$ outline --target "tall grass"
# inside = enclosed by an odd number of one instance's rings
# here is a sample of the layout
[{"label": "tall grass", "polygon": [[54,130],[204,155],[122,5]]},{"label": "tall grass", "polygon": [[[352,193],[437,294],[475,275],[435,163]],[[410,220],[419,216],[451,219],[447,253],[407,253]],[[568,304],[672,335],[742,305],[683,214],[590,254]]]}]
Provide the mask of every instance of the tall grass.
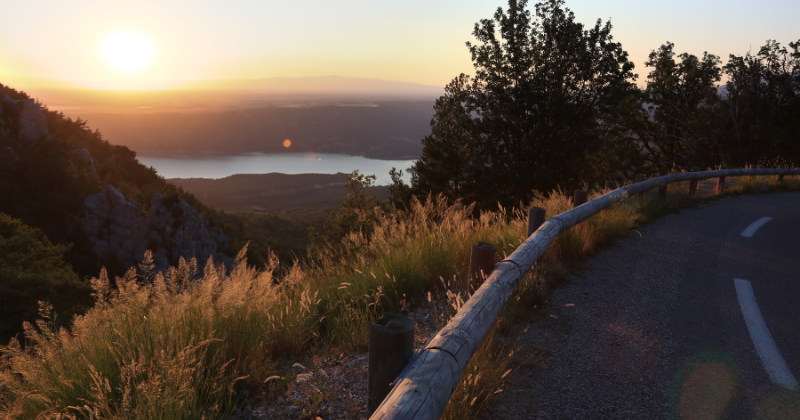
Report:
[{"label": "tall grass", "polygon": [[[448,205],[443,199],[433,198],[424,202],[415,201],[407,211],[386,214],[369,238],[356,232],[344,239],[345,253],[281,268],[273,255],[266,270],[258,271],[244,264],[244,249],[231,273],[209,262],[203,273],[197,273],[197,263],[183,261],[164,275],[151,273],[152,262],[148,255],[141,266],[112,282],[104,272],[92,282],[96,304],[86,315],[76,318],[69,329],[54,329],[55,316],[46,305],[42,305],[42,319],[34,325],[26,325],[24,338],[0,349],[0,406],[6,418],[73,418],[152,419],[225,418],[233,409],[242,388],[258,389],[287,357],[328,350],[366,349],[370,324],[385,311],[399,311],[425,304],[429,296],[446,302],[441,324],[446,323],[476,287],[466,281],[471,246],[482,240],[496,245],[501,259],[523,243],[528,228],[525,211],[500,209],[473,217],[473,208],[459,203]],[[571,268],[640,224],[692,202],[677,185],[664,201],[653,194],[628,198],[559,235],[528,276],[522,280],[501,318],[511,321],[541,304],[549,289],[563,280]],[[447,418],[472,417],[500,388],[509,368],[501,355],[512,351],[487,338],[477,352],[455,392]],[[538,196],[528,204],[546,208],[549,218],[573,207],[570,198],[558,190],[548,196]],[[782,188],[800,188],[800,182],[787,177]],[[492,334],[502,334],[506,329],[500,322]],[[728,193],[748,189],[744,184]]]}]

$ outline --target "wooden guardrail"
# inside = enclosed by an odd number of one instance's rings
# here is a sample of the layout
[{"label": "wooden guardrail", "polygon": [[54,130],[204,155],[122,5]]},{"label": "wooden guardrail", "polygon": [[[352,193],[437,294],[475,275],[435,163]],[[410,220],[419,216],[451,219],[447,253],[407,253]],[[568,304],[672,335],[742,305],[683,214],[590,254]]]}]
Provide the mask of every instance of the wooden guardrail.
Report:
[{"label": "wooden guardrail", "polygon": [[453,319],[410,359],[409,363],[397,379],[392,390],[370,418],[370,420],[394,420],[405,419],[432,420],[440,418],[469,360],[486,335],[519,281],[561,232],[585,220],[624,198],[675,182],[717,178],[724,182],[724,177],[739,176],[772,175],[800,175],[800,169],[726,169],[698,172],[669,174],[616,189],[559,215],[546,220],[533,234],[510,255],[498,264],[489,277],[457,313]]}]

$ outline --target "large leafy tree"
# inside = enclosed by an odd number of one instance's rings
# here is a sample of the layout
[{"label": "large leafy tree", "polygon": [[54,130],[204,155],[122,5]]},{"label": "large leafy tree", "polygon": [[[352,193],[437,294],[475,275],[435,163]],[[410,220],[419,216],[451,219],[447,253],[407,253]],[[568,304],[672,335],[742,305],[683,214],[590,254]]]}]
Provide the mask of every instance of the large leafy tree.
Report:
[{"label": "large leafy tree", "polygon": [[727,78],[725,99],[719,119],[724,138],[720,145],[720,154],[724,160],[734,165],[755,164],[761,162],[788,159],[796,163],[800,162],[800,41],[789,43],[789,49],[770,39],[756,54],[741,56],[731,55],[723,70]]},{"label": "large leafy tree", "polygon": [[533,191],[573,186],[605,176],[597,171],[603,167],[604,155],[610,152],[609,132],[619,103],[633,91],[633,65],[619,43],[613,42],[610,23],[599,21],[589,28],[578,22],[562,0],[550,0],[536,5],[532,14],[525,0],[509,0],[507,11],[499,8],[491,19],[481,20],[474,28],[475,43],[467,43],[476,70],[473,78],[462,75],[454,79],[436,104],[431,135],[425,138],[422,157],[415,165],[410,189],[395,183],[394,191],[419,195],[444,194],[449,198],[475,201],[483,208],[501,204],[514,205],[531,197]]},{"label": "large leafy tree", "polygon": [[703,167],[719,163],[718,143],[720,134],[711,123],[715,112],[714,108],[718,103],[717,84],[721,76],[719,57],[705,52],[702,58],[686,53],[676,55],[673,43],[668,42],[650,53],[646,66],[652,69],[648,75],[646,89],[638,96],[638,100],[627,104],[628,118],[626,124],[638,140],[648,161],[656,167],[665,167],[675,165],[687,167],[694,165]]}]

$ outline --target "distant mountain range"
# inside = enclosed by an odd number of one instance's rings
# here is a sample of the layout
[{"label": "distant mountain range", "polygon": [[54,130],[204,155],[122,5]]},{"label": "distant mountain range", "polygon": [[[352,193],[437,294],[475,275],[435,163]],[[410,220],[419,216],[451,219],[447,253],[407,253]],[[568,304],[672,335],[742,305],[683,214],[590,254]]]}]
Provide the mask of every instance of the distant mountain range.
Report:
[{"label": "distant mountain range", "polygon": [[282,77],[251,79],[193,81],[175,84],[170,89],[118,91],[84,88],[77,83],[48,79],[17,76],[0,76],[0,83],[16,86],[54,107],[68,111],[78,109],[94,112],[124,112],[148,110],[164,110],[167,106],[171,110],[190,111],[198,107],[206,109],[222,106],[228,107],[243,104],[248,106],[269,104],[278,105],[300,101],[333,103],[345,101],[404,100],[430,100],[438,98],[444,91],[441,86],[375,79],[335,76],[303,77]]},{"label": "distant mountain range", "polygon": [[35,98],[70,117],[88,120],[91,129],[99,129],[110,143],[126,146],[140,153],[161,152],[177,153],[200,152],[236,153],[257,152],[271,153],[288,151],[281,145],[284,139],[292,139],[292,152],[315,152],[336,153],[390,159],[419,156],[422,148],[421,139],[429,133],[434,101],[444,92],[442,87],[403,82],[335,76],[287,78],[269,78],[249,80],[216,80],[187,82],[172,90],[146,91],[109,91],[80,89],[75,85],[52,80],[0,75],[0,83],[14,82]]},{"label": "distant mountain range", "polygon": [[294,93],[315,94],[352,95],[377,95],[382,97],[393,96],[404,98],[415,97],[427,99],[437,98],[443,94],[444,90],[439,86],[384,80],[337,76],[303,77],[292,78],[288,77],[279,77],[255,79],[221,80],[213,80],[192,82],[181,85],[182,89],[191,89],[225,91],[254,91],[265,93],[289,94]]}]

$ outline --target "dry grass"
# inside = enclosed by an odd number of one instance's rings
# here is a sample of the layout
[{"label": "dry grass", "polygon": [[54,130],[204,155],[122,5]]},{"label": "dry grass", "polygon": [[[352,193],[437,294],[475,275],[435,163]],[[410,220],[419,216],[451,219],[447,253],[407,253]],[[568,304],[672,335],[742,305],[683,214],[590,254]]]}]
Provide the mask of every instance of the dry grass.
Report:
[{"label": "dry grass", "polygon": [[[356,233],[345,239],[345,256],[329,256],[313,264],[298,263],[281,271],[287,274],[277,279],[278,260],[273,258],[267,270],[257,271],[240,262],[231,274],[209,263],[204,273],[197,273],[195,263],[183,262],[163,276],[149,274],[150,261],[112,282],[103,274],[93,282],[97,304],[86,315],[75,319],[71,329],[52,329],[54,315],[43,305],[42,321],[25,327],[24,343],[15,341],[0,350],[0,407],[4,418],[72,418],[149,419],[224,418],[232,411],[243,388],[260,389],[286,357],[342,348],[367,348],[369,324],[385,311],[399,311],[425,303],[430,295],[439,299],[441,324],[446,323],[474,289],[466,281],[470,247],[481,240],[495,244],[502,259],[525,240],[527,218],[523,211],[501,209],[473,218],[471,206],[449,205],[436,198],[414,203],[409,211],[387,214],[369,239]],[[510,323],[537,307],[574,266],[642,223],[695,202],[686,196],[684,187],[674,186],[665,201],[653,193],[627,199],[561,234],[520,285],[501,316]],[[451,400],[446,418],[472,418],[501,388],[510,366],[496,361],[514,349],[501,348],[490,336],[475,354]],[[529,203],[546,209],[549,218],[571,208],[570,198],[559,191]],[[760,191],[767,178],[739,181],[726,194]],[[767,185],[768,190],[800,188],[800,181],[788,176],[782,186]],[[491,334],[504,334],[509,324],[500,321]]]}]

